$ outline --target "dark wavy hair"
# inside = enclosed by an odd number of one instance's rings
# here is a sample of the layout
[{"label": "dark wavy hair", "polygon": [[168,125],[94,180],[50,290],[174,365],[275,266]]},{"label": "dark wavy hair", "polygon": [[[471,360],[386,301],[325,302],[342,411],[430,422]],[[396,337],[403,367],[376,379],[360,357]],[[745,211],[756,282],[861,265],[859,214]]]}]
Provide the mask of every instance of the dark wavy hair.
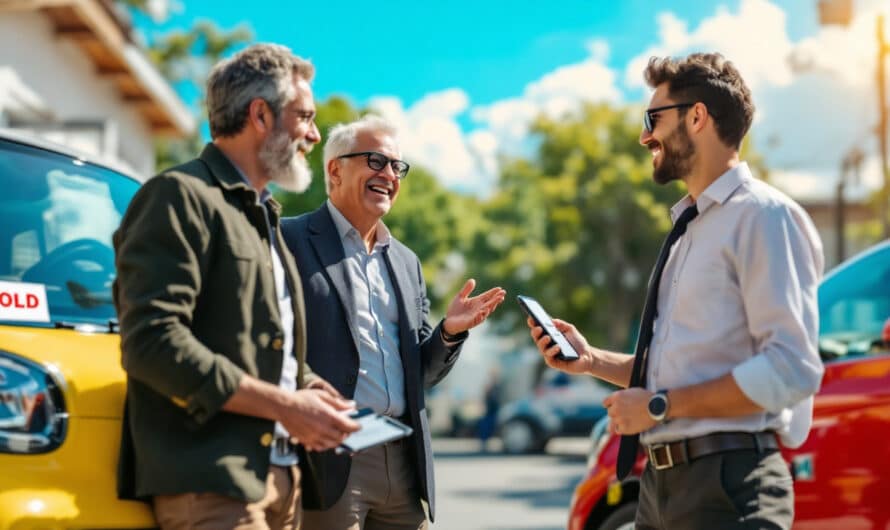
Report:
[{"label": "dark wavy hair", "polygon": [[671,99],[678,102],[703,102],[714,120],[718,136],[724,144],[738,149],[752,122],[755,109],[750,91],[733,63],[727,60],[720,53],[696,53],[681,59],[666,57],[651,57],[644,73],[647,84],[654,89],[664,83],[668,83],[668,93]]}]

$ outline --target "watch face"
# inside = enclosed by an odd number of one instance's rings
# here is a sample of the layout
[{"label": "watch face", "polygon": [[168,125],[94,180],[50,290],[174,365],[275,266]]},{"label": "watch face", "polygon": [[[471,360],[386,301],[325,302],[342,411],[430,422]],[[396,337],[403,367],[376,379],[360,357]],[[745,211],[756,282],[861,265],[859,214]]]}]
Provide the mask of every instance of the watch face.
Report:
[{"label": "watch face", "polygon": [[656,418],[660,417],[665,413],[667,408],[667,404],[666,400],[664,396],[660,394],[655,394],[650,400],[648,404],[648,408],[650,415]]}]

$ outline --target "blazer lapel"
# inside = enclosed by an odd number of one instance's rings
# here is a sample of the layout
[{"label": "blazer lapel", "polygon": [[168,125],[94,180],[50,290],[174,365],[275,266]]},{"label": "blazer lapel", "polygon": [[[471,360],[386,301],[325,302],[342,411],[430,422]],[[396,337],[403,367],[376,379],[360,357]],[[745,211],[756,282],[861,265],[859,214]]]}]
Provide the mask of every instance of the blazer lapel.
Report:
[{"label": "blazer lapel", "polygon": [[414,285],[405,262],[397,249],[391,243],[384,253],[384,257],[397,293],[397,301],[399,305],[400,323],[400,340],[403,362],[408,362],[404,355],[409,345],[406,339],[411,336],[413,329],[418,326],[411,316],[416,308],[416,290],[412,288]]},{"label": "blazer lapel", "polygon": [[313,213],[309,223],[310,241],[319,260],[331,281],[344,309],[347,321],[347,326],[355,344],[357,355],[359,350],[359,342],[356,333],[356,311],[352,289],[345,266],[345,256],[340,236],[331,218],[326,205],[323,205]]}]

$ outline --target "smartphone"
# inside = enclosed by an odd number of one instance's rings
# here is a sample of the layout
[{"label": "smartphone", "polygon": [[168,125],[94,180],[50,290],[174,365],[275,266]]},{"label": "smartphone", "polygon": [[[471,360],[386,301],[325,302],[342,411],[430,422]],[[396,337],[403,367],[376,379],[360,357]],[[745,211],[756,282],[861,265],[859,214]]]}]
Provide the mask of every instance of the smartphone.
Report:
[{"label": "smartphone", "polygon": [[516,298],[523,309],[535,322],[539,326],[543,329],[545,334],[549,336],[551,340],[551,344],[555,344],[559,346],[561,351],[555,357],[558,359],[566,361],[573,361],[579,359],[579,354],[563,334],[557,329],[550,316],[536,300],[527,296],[520,295]]}]

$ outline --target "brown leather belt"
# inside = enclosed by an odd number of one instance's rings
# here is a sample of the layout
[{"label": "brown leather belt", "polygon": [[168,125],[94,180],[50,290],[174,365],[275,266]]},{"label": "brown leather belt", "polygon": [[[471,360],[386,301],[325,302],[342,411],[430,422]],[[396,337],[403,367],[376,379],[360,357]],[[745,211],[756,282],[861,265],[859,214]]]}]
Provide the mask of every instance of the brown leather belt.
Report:
[{"label": "brown leather belt", "polygon": [[774,431],[762,431],[757,433],[741,432],[722,432],[681,440],[676,442],[653,444],[646,447],[650,464],[657,470],[669,469],[677,465],[684,464],[708,455],[729,451],[755,449],[759,452],[780,449]]}]

